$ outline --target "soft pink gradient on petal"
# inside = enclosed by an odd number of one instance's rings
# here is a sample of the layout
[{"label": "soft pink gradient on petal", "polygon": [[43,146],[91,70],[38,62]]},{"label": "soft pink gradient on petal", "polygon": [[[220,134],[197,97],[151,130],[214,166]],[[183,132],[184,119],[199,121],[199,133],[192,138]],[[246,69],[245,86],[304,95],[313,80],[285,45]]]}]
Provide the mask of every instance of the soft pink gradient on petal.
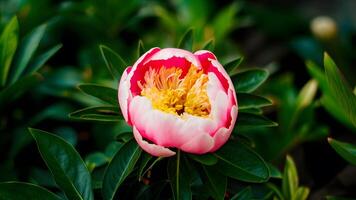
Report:
[{"label": "soft pink gradient on petal", "polygon": [[128,103],[131,98],[131,94],[129,90],[129,84],[128,86],[127,76],[132,67],[128,67],[124,72],[120,80],[118,92],[118,98],[120,107],[125,120],[127,121],[130,126],[131,124],[131,123],[128,117]]},{"label": "soft pink gradient on petal", "polygon": [[178,148],[186,152],[197,154],[203,154],[208,152],[212,149],[214,145],[214,141],[212,137],[208,134],[199,134],[197,135],[192,137],[188,142]]},{"label": "soft pink gradient on petal", "polygon": [[233,131],[234,125],[236,121],[237,117],[237,115],[238,111],[237,106],[233,106],[231,110],[231,115],[232,121],[230,126],[228,129],[224,127],[220,128],[216,133],[214,136],[215,143],[213,148],[209,151],[212,152],[213,152],[220,148],[222,145],[226,143],[230,136],[232,131]]},{"label": "soft pink gradient on petal", "polygon": [[[231,80],[223,67],[217,60],[214,54],[208,51],[200,51],[193,53],[180,49],[169,48],[165,49],[153,48],[138,59],[131,69],[131,66],[125,71],[120,81],[119,92],[119,103],[125,119],[133,127],[135,139],[144,150],[155,156],[171,156],[175,154],[169,147],[181,149],[186,152],[197,154],[201,154],[214,151],[221,147],[229,138],[237,118],[237,103],[235,90]],[[175,67],[182,69],[182,78],[185,76],[192,64],[203,70],[209,77],[207,92],[211,106],[211,114],[207,117],[198,117],[185,113],[181,116],[164,112],[153,108],[150,100],[145,97],[140,96],[141,90],[138,85],[139,80],[144,85],[144,75],[148,69],[153,68],[158,70],[162,67],[168,68]]]},{"label": "soft pink gradient on petal", "polygon": [[159,157],[167,157],[174,156],[176,153],[173,151],[169,149],[162,146],[157,145],[148,143],[147,141],[144,141],[140,133],[136,128],[137,127],[133,126],[133,132],[135,139],[141,148],[151,155]]}]

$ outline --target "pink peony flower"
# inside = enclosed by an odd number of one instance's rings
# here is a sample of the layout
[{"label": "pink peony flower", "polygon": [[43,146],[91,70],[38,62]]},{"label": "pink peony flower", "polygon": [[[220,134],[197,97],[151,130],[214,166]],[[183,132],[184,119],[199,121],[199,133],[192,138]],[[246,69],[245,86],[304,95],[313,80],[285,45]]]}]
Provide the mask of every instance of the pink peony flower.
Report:
[{"label": "pink peony flower", "polygon": [[141,148],[152,155],[166,157],[176,155],[170,148],[176,148],[189,153],[200,154],[217,151],[228,139],[236,121],[238,109],[235,90],[230,78],[213,53],[203,50],[192,53],[182,49],[168,48],[163,49],[152,48],[137,60],[134,65],[127,68],[121,77],[118,95],[120,107],[123,115],[128,124],[132,126],[134,136]]}]

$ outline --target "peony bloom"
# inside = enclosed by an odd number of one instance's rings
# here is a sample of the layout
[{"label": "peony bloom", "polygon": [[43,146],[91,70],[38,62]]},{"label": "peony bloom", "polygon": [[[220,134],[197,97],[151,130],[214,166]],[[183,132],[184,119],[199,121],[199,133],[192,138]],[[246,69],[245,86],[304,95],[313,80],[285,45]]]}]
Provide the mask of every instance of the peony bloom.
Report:
[{"label": "peony bloom", "polygon": [[126,69],[120,80],[118,97],[121,110],[127,123],[133,127],[133,133],[136,140],[143,150],[152,155],[166,157],[176,155],[170,148],[176,148],[189,153],[200,154],[217,151],[228,139],[236,121],[238,109],[235,90],[230,78],[213,53],[203,50],[192,53],[182,49],[168,48],[163,49],[152,48],[137,60],[133,66]]}]

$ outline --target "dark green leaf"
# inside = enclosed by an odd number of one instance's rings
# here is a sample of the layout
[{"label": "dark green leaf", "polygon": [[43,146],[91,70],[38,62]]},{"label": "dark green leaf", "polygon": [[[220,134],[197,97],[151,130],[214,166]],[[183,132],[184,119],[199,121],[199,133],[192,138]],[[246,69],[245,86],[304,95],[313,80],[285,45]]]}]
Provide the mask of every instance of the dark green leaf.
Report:
[{"label": "dark green leaf", "polygon": [[17,17],[15,15],[5,27],[0,37],[0,86],[4,86],[6,83],[12,60],[16,50],[18,42],[18,32],[19,30]]},{"label": "dark green leaf", "polygon": [[260,107],[267,106],[271,105],[272,103],[270,100],[263,97],[250,94],[246,93],[238,93],[237,95],[238,105],[239,109],[243,109],[256,108]]},{"label": "dark green leaf", "polygon": [[251,187],[247,187],[245,188],[232,197],[231,200],[248,200],[252,199],[252,192]]},{"label": "dark green leaf", "polygon": [[202,48],[202,50],[204,50],[213,51],[215,47],[215,40],[213,39],[211,39],[205,43]]},{"label": "dark green leaf", "polygon": [[42,76],[39,74],[32,74],[27,76],[20,79],[20,80],[4,89],[5,90],[0,91],[0,110],[9,103],[17,99],[18,98],[28,90],[35,86],[41,81],[42,81]]},{"label": "dark green leaf", "polygon": [[146,52],[145,47],[144,49],[144,45],[142,41],[143,40],[139,40],[137,50],[137,59]]},{"label": "dark green leaf", "polygon": [[237,3],[232,3],[225,8],[220,11],[215,18],[212,25],[213,27],[215,37],[217,41],[219,41],[225,37],[234,27],[236,25],[235,22],[235,16],[239,10],[239,6],[240,7]]},{"label": "dark green leaf", "polygon": [[153,157],[149,154],[145,152],[141,154],[141,160],[140,158],[141,162],[140,160],[139,172],[138,175],[140,181],[144,175],[144,170],[149,162],[151,160],[152,160]]},{"label": "dark green leaf", "polygon": [[148,166],[144,172],[140,172],[139,174],[140,178],[145,175],[148,171],[152,169],[156,163],[158,163],[161,159],[162,161],[163,157],[156,157],[158,158],[154,158],[156,159],[151,163],[149,167]]},{"label": "dark green leaf", "polygon": [[236,73],[236,69],[239,67],[243,60],[243,57],[238,57],[240,58],[237,58],[225,64],[224,65],[225,70],[227,71],[230,76],[231,76]]},{"label": "dark green leaf", "polygon": [[169,159],[167,168],[168,176],[171,186],[173,194],[173,199],[176,200],[185,199],[183,200],[188,200],[192,199],[192,194],[190,186],[190,176],[189,169],[188,171],[186,164],[188,163],[184,163],[182,158],[181,157],[181,153],[178,149],[176,156]]},{"label": "dark green leaf", "polygon": [[269,179],[270,175],[268,166],[260,156],[250,148],[246,146],[242,143],[238,141],[237,142],[233,141],[230,141],[224,145],[221,149],[214,153],[214,154],[219,160],[217,164],[215,165],[218,170],[223,174],[227,175],[229,177],[237,179],[242,181],[253,182],[265,182]]},{"label": "dark green leaf", "polygon": [[127,143],[118,151],[109,164],[105,172],[103,182],[102,194],[104,200],[110,200],[114,199],[116,191],[125,179],[133,170],[137,161],[139,158],[142,150],[137,144],[135,140],[131,140],[131,141]]},{"label": "dark green leaf", "polygon": [[231,77],[231,78],[233,82],[237,93],[244,92],[248,92],[248,93],[252,92],[256,89],[266,80],[268,76],[268,72],[266,70],[260,69],[252,69],[242,72],[238,73],[235,75]]},{"label": "dark green leaf", "polygon": [[50,49],[48,50],[44,53],[33,59],[33,61],[31,61],[28,67],[27,67],[25,72],[30,74],[36,72],[40,68],[56,53],[57,53],[62,46],[62,44],[57,44],[59,45],[56,45]]},{"label": "dark green leaf", "polygon": [[26,199],[33,200],[61,200],[61,198],[44,188],[33,184],[28,183],[16,182],[6,182],[4,183],[0,183],[0,199],[3,200],[22,200]]},{"label": "dark green leaf", "polygon": [[95,169],[93,168],[99,167],[109,162],[110,160],[104,153],[98,152],[97,152],[89,154],[85,159],[85,162],[89,171],[93,171]]},{"label": "dark green leaf", "polygon": [[211,196],[216,200],[224,200],[227,183],[227,177],[221,174],[216,170],[213,168],[208,167],[203,165],[201,165],[202,169],[202,176],[204,184],[206,185]]},{"label": "dark green leaf", "polygon": [[122,59],[120,55],[119,55],[114,51],[108,47],[104,45],[100,45],[99,48],[101,52],[101,54],[108,69],[114,79],[114,80],[118,80],[121,76],[127,66],[126,62]]},{"label": "dark green leaf", "polygon": [[268,164],[269,169],[270,173],[270,176],[274,178],[282,179],[282,174],[278,168],[277,168],[273,165],[269,163]]},{"label": "dark green leaf", "polygon": [[204,165],[208,165],[208,166],[216,164],[218,160],[213,154],[207,154],[199,155],[189,154],[189,157],[198,162]]},{"label": "dark green leaf", "polygon": [[187,30],[182,37],[179,42],[177,46],[178,48],[183,49],[190,51],[192,51],[194,39],[194,30],[195,29],[191,28]]},{"label": "dark green leaf", "polygon": [[239,114],[236,125],[239,127],[245,127],[243,128],[249,127],[247,128],[265,127],[271,127],[278,126],[278,124],[270,120],[263,116],[255,114],[250,113],[246,113],[242,112],[243,113],[239,113]]},{"label": "dark green leaf", "polygon": [[326,196],[326,200],[356,200],[353,198],[340,197],[334,196]]},{"label": "dark green leaf", "polygon": [[18,80],[25,70],[31,58],[34,54],[38,47],[47,27],[47,23],[42,25],[36,28],[31,32],[25,36],[19,47],[19,49],[16,54],[16,59],[13,66],[11,70],[12,71],[10,80],[10,84],[11,84]]},{"label": "dark green leaf", "polygon": [[344,111],[347,115],[349,119],[356,128],[356,95],[354,95],[352,90],[351,88],[343,78],[341,74],[333,60],[326,54],[324,56],[324,61],[326,77],[329,87],[331,90],[333,96],[337,99],[338,103],[338,104]]},{"label": "dark green leaf", "polygon": [[351,164],[356,165],[356,145],[351,144],[343,142],[341,142],[331,138],[327,138],[329,143],[336,152],[346,160],[351,163]]},{"label": "dark green leaf", "polygon": [[81,84],[78,86],[81,91],[87,94],[95,97],[99,99],[112,105],[116,106],[118,105],[117,94],[117,90],[112,88],[99,85],[95,84]]},{"label": "dark green leaf", "polygon": [[86,108],[70,113],[69,116],[71,118],[81,120],[100,121],[102,121],[113,122],[122,120],[122,117],[119,112],[117,107],[111,106],[93,106],[95,107],[90,107]]},{"label": "dark green leaf", "polygon": [[64,140],[57,136],[47,132],[36,129],[29,128],[30,131],[37,144],[39,150],[43,159],[50,170],[58,186],[64,191],[66,195],[69,199],[88,200],[93,200],[93,194],[91,188],[91,178],[89,172],[79,154],[71,145]]},{"label": "dark green leaf", "polygon": [[297,191],[299,182],[298,177],[298,176],[295,164],[293,160],[290,156],[287,156],[284,171],[282,182],[282,190],[283,194],[286,199],[294,199],[295,195]]}]

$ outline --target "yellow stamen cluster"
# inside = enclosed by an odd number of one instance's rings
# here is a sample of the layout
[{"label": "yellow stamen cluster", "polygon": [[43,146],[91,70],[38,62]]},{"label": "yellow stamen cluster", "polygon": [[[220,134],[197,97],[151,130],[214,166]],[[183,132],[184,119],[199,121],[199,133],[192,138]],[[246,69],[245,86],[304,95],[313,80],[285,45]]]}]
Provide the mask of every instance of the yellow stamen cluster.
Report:
[{"label": "yellow stamen cluster", "polygon": [[166,112],[178,115],[186,113],[197,116],[206,117],[210,114],[211,107],[206,89],[207,89],[208,76],[201,71],[196,66],[192,65],[186,75],[181,79],[182,71],[180,68],[173,67],[169,68],[162,67],[158,70],[150,68],[145,74],[144,79],[144,84],[138,81],[138,84],[141,89],[141,95],[146,97],[151,101],[154,108]]}]

